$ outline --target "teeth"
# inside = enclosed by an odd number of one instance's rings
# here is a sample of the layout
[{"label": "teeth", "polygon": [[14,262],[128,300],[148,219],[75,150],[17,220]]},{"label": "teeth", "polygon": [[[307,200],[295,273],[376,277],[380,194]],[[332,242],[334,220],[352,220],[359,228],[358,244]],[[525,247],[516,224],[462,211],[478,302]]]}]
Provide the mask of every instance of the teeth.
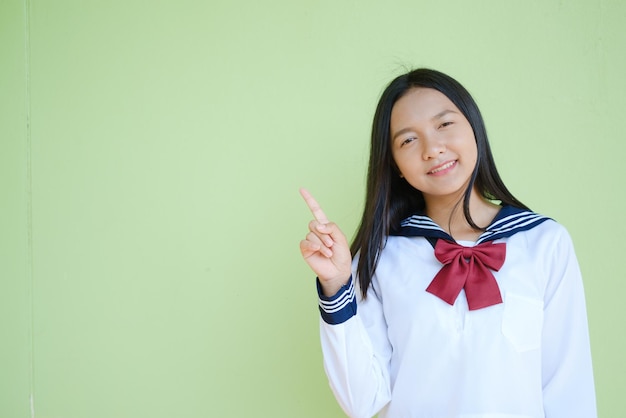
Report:
[{"label": "teeth", "polygon": [[455,161],[452,161],[438,168],[431,171],[431,173],[435,173],[446,169],[449,168],[455,164]]}]

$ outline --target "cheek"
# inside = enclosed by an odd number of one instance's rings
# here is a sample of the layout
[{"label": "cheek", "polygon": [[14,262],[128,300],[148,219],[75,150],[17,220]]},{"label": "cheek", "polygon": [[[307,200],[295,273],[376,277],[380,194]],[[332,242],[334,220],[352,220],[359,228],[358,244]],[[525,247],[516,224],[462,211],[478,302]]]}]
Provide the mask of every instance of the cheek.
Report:
[{"label": "cheek", "polygon": [[407,174],[411,169],[411,165],[412,165],[409,158],[408,159],[406,153],[402,153],[398,155],[394,153],[393,158],[393,160],[395,164],[395,166],[400,173],[401,174]]},{"label": "cheek", "polygon": [[468,159],[468,160],[473,161],[474,165],[475,164],[478,158],[478,153],[477,144],[472,134],[470,137],[472,139],[468,139],[466,143],[464,152]]},{"label": "cheek", "polygon": [[472,165],[475,165],[477,161],[478,157],[478,153],[476,145],[472,145],[468,150],[468,155],[473,163]]},{"label": "cheek", "polygon": [[401,170],[402,168],[402,161],[399,157],[397,152],[392,151],[391,156],[392,154],[392,160],[395,166],[398,170]]}]

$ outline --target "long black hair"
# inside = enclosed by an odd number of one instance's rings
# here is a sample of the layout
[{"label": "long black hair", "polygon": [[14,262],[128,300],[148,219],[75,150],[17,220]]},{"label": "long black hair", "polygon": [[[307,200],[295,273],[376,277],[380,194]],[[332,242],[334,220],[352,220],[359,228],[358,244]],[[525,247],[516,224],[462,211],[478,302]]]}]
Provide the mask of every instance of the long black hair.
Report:
[{"label": "long black hair", "polygon": [[412,88],[428,88],[437,90],[446,96],[461,112],[469,122],[473,130],[477,146],[477,161],[463,198],[463,213],[470,226],[477,230],[484,230],[472,220],[469,209],[470,196],[474,187],[485,199],[498,200],[502,203],[524,209],[529,209],[510,193],[498,174],[489,144],[483,119],[477,105],[467,90],[453,78],[438,71],[423,68],[411,71],[394,79],[383,92],[377,106],[373,120],[365,205],[361,223],[351,246],[352,255],[359,254],[357,273],[362,295],[365,298],[387,237],[406,217],[425,209],[425,201],[422,193],[399,176],[392,154],[390,126],[391,115],[394,104]]}]

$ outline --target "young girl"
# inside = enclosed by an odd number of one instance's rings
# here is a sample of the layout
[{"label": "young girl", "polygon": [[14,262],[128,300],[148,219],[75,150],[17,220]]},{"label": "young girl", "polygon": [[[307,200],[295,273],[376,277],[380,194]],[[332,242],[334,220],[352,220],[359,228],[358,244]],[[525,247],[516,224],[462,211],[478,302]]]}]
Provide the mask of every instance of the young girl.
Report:
[{"label": "young girl", "polygon": [[345,412],[352,417],[441,418],[596,418],[594,387],[584,295],[580,272],[569,235],[561,224],[531,211],[508,191],[495,168],[482,117],[472,97],[455,79],[434,70],[419,69],[395,78],[383,93],[376,110],[373,125],[365,207],[361,223],[351,248],[337,225],[329,221],[313,197],[305,190],[300,190],[315,219],[309,223],[310,232],[300,244],[301,254],[318,277],[319,305],[324,366],[334,394]]}]

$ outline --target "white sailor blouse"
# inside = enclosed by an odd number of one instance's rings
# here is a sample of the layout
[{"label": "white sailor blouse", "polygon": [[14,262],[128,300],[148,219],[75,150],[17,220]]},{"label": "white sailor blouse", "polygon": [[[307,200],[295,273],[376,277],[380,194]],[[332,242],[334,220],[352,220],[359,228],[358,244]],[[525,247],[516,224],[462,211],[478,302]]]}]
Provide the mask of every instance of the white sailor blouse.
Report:
[{"label": "white sailor blouse", "polygon": [[[582,281],[572,242],[565,228],[550,219],[528,211],[505,205],[477,242],[457,242],[467,248],[488,242],[505,244],[506,252],[504,263],[496,269],[487,267],[495,280],[501,300],[470,309],[465,287],[458,289],[456,297],[448,295],[447,300],[427,290],[445,265],[435,255],[434,247],[440,239],[455,244],[452,238],[428,217],[416,215],[406,219],[395,233],[387,239],[365,300],[361,299],[357,280],[350,280],[337,294],[329,298],[319,292],[320,330],[325,369],[332,389],[343,410],[353,417],[408,418],[596,418],[595,396],[585,302]],[[463,253],[460,263],[470,263],[471,255]],[[356,265],[356,258],[353,263],[353,278]]]}]

